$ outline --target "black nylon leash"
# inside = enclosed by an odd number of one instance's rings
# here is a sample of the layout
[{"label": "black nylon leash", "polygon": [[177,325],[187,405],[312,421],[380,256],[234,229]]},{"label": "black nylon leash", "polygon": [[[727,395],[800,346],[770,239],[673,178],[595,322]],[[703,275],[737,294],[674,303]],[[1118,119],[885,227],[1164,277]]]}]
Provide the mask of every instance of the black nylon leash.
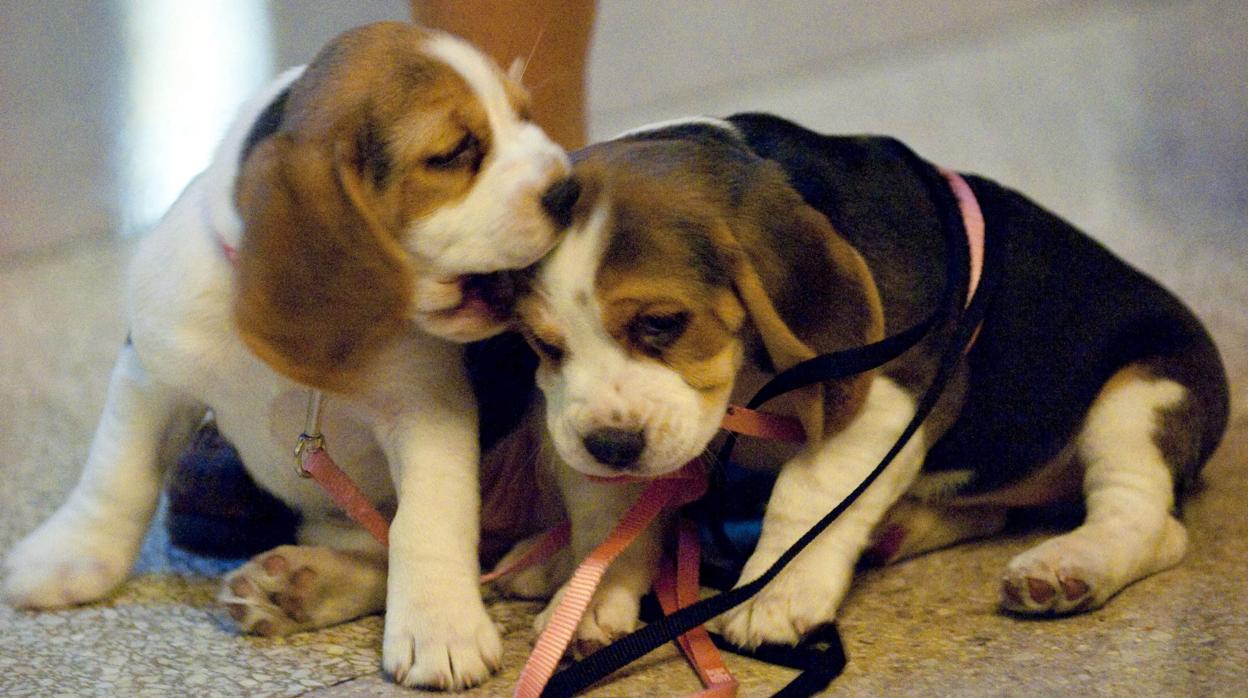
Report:
[{"label": "black nylon leash", "polygon": [[[746,405],[747,409],[757,409],[772,399],[786,393],[812,384],[856,375],[881,366],[898,357],[914,346],[936,326],[947,314],[941,307],[929,315],[926,319],[904,331],[874,343],[842,351],[820,355],[799,363],[774,377],[760,389]],[[734,432],[728,435],[718,457],[720,463],[727,463],[739,435]],[[945,294],[953,293],[953,289],[946,289]]]},{"label": "black nylon leash", "polygon": [[[773,378],[750,403],[752,408],[790,389],[871,369],[901,354],[944,320],[957,318],[952,338],[942,355],[931,383],[916,406],[915,415],[890,450],[860,484],[778,558],[769,569],[752,582],[708,598],[642,628],[553,675],[542,696],[572,696],[620,668],[689,630],[745,602],[773,580],[792,560],[859,498],[899,453],[933,409],[980,324],[1002,266],[997,263],[1004,252],[999,216],[990,214],[981,198],[985,221],[984,271],[976,295],[965,305],[969,271],[969,252],[961,213],[945,180],[935,169],[913,157],[916,171],[937,208],[937,215],[945,235],[948,273],[941,305],[931,316],[908,330],[871,345],[810,359]],[[765,660],[769,654],[788,658],[780,663],[805,665],[801,674],[774,695],[779,696],[809,696],[825,688],[844,669],[847,659],[834,622],[823,629],[834,638],[824,649],[803,652],[801,648],[760,648],[746,653]],[[862,367],[873,359],[880,362]]]}]

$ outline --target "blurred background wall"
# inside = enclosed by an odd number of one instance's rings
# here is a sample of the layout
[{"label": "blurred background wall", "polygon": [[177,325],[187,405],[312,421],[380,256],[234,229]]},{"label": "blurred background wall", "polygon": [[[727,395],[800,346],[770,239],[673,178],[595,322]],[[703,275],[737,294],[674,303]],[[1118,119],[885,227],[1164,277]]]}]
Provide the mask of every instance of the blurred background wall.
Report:
[{"label": "blurred background wall", "polygon": [[[1027,192],[1176,288],[1207,315],[1248,307],[1248,33],[1248,4],[1240,0],[882,0],[875,2],[792,0],[601,0],[591,65],[590,107],[592,135],[602,138],[642,123],[689,114],[725,114],[748,109],[772,110],[824,131],[891,133],[942,164],[985,173]],[[202,167],[237,101],[282,67],[307,61],[323,42],[346,27],[372,20],[409,17],[405,0],[374,0],[346,3],[329,0],[8,0],[0,9],[0,261],[80,238],[148,226],[192,173]],[[1248,346],[1248,334],[1231,340]]]}]

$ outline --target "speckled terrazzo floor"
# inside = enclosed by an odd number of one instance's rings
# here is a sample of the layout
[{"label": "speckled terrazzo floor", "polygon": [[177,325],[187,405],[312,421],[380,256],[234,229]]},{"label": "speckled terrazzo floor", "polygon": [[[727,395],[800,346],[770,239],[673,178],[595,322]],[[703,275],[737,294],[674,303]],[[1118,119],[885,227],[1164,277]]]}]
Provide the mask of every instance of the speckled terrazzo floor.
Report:
[{"label": "speckled terrazzo floor", "polygon": [[[1241,695],[1248,677],[1248,509],[1242,505],[1248,485],[1248,416],[1240,409],[1229,438],[1207,470],[1207,487],[1188,507],[1193,547],[1184,565],[1130,587],[1101,612],[1057,621],[1020,620],[996,612],[997,573],[1007,560],[1043,535],[1032,532],[964,546],[862,575],[845,606],[840,622],[852,663],[832,689],[833,695]],[[0,695],[315,695],[320,696],[411,695],[387,683],[379,671],[380,619],[375,617],[279,641],[239,636],[212,603],[214,578],[228,563],[197,558],[170,547],[159,524],[149,536],[135,577],[109,601],[62,612],[27,613],[0,606]],[[6,328],[0,354],[0,466],[0,550],[5,549],[55,507],[70,486],[87,449],[115,349],[125,334],[116,300],[126,244],[101,237],[0,266],[0,314]],[[663,649],[591,694],[605,696],[682,694],[696,688],[692,675],[671,649]],[[506,634],[505,671],[471,695],[507,695],[532,639],[528,627],[535,604],[495,603],[491,610]],[[791,676],[790,671],[730,657],[746,696],[769,694]],[[1244,366],[1232,371],[1243,384]]]},{"label": "speckled terrazzo floor", "polygon": [[[1045,535],[1034,530],[955,548],[860,576],[840,616],[851,664],[830,695],[909,696],[1097,695],[1142,697],[1248,695],[1248,336],[1248,183],[1244,173],[1248,12],[1238,0],[1069,3],[1049,17],[995,31],[964,33],[896,49],[882,48],[742,84],[691,84],[686,92],[641,105],[625,94],[613,109],[594,114],[598,137],[657,118],[758,108],[779,111],[822,131],[895,133],[936,161],[1001,177],[1078,223],[1181,294],[1211,324],[1232,372],[1235,413],[1228,438],[1205,471],[1205,488],[1186,507],[1192,545],[1183,565],[1128,588],[1100,612],[1045,622],[1013,618],[996,612],[997,576],[1004,563]],[[229,563],[196,558],[170,547],[158,523],[146,543],[135,577],[107,602],[61,612],[32,614],[0,606],[0,696],[234,696],[238,695],[405,696],[416,694],[388,684],[379,671],[381,620],[375,617],[278,641],[239,636],[212,603],[216,577]],[[126,243],[99,237],[0,261],[0,555],[58,505],[77,475],[101,408],[109,367],[125,334],[118,299]],[[697,688],[693,676],[670,648],[664,648],[590,693],[599,696],[679,696]],[[55,198],[86,212],[52,220],[15,189],[0,190],[0,212],[21,211],[79,232],[101,229],[89,198],[54,160],[38,163],[55,181]],[[504,671],[470,696],[508,695],[532,639],[528,627],[536,604],[494,603],[490,610],[506,633]],[[44,113],[5,111],[5,137],[42,156],[49,142],[77,157],[103,147],[69,140],[79,130]],[[635,38],[610,23],[634,12],[631,3],[604,3],[601,62],[632,66]],[[767,695],[788,680],[792,672],[729,656],[746,696]],[[94,123],[103,117],[64,109],[63,114]],[[34,141],[24,133],[41,129],[54,137]],[[657,40],[680,35],[654,26]]]}]

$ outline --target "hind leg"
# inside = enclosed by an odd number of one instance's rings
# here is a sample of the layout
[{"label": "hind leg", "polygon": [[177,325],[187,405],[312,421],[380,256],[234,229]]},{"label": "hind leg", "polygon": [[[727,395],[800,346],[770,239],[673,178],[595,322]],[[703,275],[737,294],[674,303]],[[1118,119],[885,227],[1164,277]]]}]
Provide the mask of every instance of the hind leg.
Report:
[{"label": "hind leg", "polygon": [[1002,606],[1011,611],[1030,614],[1065,614],[1097,608],[1125,586],[1178,563],[1186,552],[1187,534],[1182,524],[1172,514],[1174,495],[1171,458],[1159,445],[1164,413],[1184,407],[1187,389],[1173,381],[1156,379],[1130,367],[1111,378],[1093,404],[1076,441],[1078,457],[1085,467],[1083,487],[1088,514],[1083,524],[1071,532],[1049,540],[1011,560],[1003,576]]},{"label": "hind leg", "polygon": [[137,556],[158,500],[165,467],[188,442],[205,408],[161,381],[145,367],[132,343],[122,347],[113,371],[106,401],[81,477],[66,501],[45,522],[19,542],[5,557],[0,575],[0,597],[18,607],[37,609],[57,608],[95,601],[109,593],[125,579]]},{"label": "hind leg", "polygon": [[883,520],[872,532],[870,546],[863,556],[865,561],[875,564],[887,564],[966,541],[990,536],[1001,531],[1006,524],[1007,508],[1000,506],[944,506],[925,502],[906,496],[891,507]]}]

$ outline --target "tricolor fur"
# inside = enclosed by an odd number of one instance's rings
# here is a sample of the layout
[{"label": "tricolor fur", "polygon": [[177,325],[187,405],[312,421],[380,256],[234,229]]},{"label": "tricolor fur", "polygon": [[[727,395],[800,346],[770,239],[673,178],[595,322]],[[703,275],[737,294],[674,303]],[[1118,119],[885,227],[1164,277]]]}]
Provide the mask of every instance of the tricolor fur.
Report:
[{"label": "tricolor fur", "polygon": [[[384,668],[402,684],[457,688],[481,682],[500,663],[500,635],[483,608],[477,585],[478,469],[477,415],[457,342],[485,336],[502,328],[491,285],[477,275],[531,264],[552,245],[575,195],[566,155],[526,118],[523,90],[474,49],[454,37],[396,22],[350,30],[331,42],[306,69],[291,69],[243,108],[208,169],[195,180],[137,249],[127,284],[130,339],[120,354],[83,477],[60,510],[8,553],[2,592],[15,605],[34,608],[70,606],[103,598],[126,578],[155,508],[165,466],[209,409],[257,482],[302,513],[299,544],[261,555],[228,578],[220,596],[244,631],[283,635],[386,609]],[[394,513],[389,554],[339,514],[315,483],[297,475],[290,451],[303,424],[306,389],[299,382],[330,390],[323,433],[336,460],[374,502]]]},{"label": "tricolor fur", "polygon": [[[573,524],[615,514],[636,489],[576,484],[587,475],[663,475],[712,447],[726,405],[750,397],[768,375],[816,354],[857,346],[908,328],[934,310],[945,282],[945,242],[937,213],[953,195],[929,189],[935,170],[895,140],[821,136],[772,116],[744,114],[725,121],[702,119],[633,132],[573,155],[582,192],[566,237],[537,267],[517,305],[524,332],[542,360],[536,377],[545,397],[545,414]],[[1195,317],[1172,296],[1064,222],[1017,194],[979,177],[967,177],[988,221],[989,244],[1005,246],[1000,277],[977,342],[933,415],[864,496],[760,594],[719,621],[735,643],[793,642],[835,615],[859,557],[873,541],[887,561],[999,530],[1007,508],[1082,498],[1088,513],[1084,525],[1016,558],[1005,571],[1002,604],[1021,613],[1063,613],[1097,607],[1127,584],[1178,562],[1186,546],[1174,496],[1191,483],[1221,437],[1227,411],[1225,378],[1216,350]],[[766,511],[760,540],[740,579],[751,581],[864,478],[907,425],[949,334],[945,326],[881,370],[795,392],[782,407],[800,417],[811,439],[799,450],[749,443],[735,452],[750,467],[782,467]],[[636,623],[634,592],[645,587],[654,570],[637,567],[608,576],[580,633],[592,640],[629,630]]]}]

